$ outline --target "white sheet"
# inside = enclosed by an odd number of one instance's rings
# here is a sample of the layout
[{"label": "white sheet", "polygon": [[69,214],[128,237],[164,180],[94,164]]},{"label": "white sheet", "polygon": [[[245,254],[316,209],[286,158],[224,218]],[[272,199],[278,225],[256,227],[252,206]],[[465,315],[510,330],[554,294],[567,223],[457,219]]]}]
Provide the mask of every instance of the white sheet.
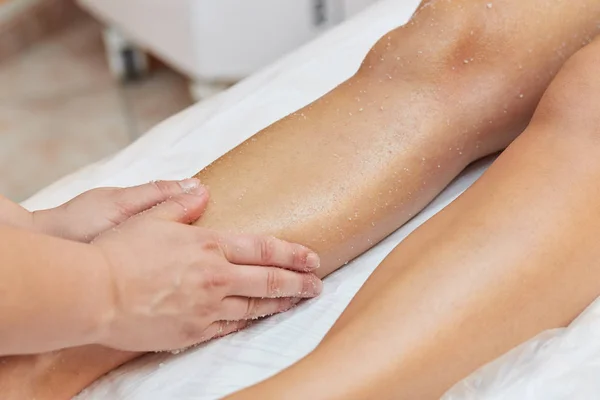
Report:
[{"label": "white sheet", "polygon": [[[304,48],[211,101],[198,105],[167,121],[115,156],[63,179],[24,203],[32,209],[55,206],[88,189],[100,186],[128,186],[156,179],[173,179],[191,175],[262,128],[320,96],[353,73],[371,45],[383,34],[407,20],[419,0],[389,0],[381,3]],[[376,247],[327,279],[322,296],[286,314],[273,317],[246,330],[179,355],[153,354],[123,367],[103,378],[81,395],[81,399],[215,399],[268,377],[299,359],[315,347],[380,261],[410,232],[450,202],[478,178],[492,160],[487,159],[468,169],[419,215]],[[600,355],[599,335],[600,327],[600,305],[595,304],[569,328],[545,333],[461,382],[447,395],[447,399],[595,398],[600,391],[600,380],[595,379],[599,371]]]}]

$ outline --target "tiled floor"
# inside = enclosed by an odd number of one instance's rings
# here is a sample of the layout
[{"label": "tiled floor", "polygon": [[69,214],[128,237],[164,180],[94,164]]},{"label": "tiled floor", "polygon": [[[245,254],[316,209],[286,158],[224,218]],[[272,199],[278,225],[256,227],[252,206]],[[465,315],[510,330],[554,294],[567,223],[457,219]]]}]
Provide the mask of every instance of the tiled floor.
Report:
[{"label": "tiled floor", "polygon": [[112,154],[129,143],[157,123],[192,104],[185,78],[165,68],[153,71],[151,76],[139,82],[122,85],[115,82],[108,71],[101,41],[101,27],[90,19],[84,18],[0,65],[0,193],[16,201],[21,201],[67,173]]}]

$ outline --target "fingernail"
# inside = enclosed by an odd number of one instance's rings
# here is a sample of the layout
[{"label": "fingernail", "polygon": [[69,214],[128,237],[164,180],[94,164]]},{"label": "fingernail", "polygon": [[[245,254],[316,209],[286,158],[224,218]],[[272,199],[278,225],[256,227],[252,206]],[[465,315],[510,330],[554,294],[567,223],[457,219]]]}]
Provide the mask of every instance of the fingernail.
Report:
[{"label": "fingernail", "polygon": [[201,194],[205,192],[205,189],[200,185],[200,181],[195,178],[192,178],[188,179],[182,180],[178,182],[181,188],[184,193],[195,194]]},{"label": "fingernail", "polygon": [[319,295],[322,291],[323,285],[322,281],[317,277],[309,273],[310,277],[305,283],[305,287],[302,294],[305,297],[315,297]]},{"label": "fingernail", "polygon": [[319,256],[315,253],[311,252],[307,255],[306,260],[306,268],[311,270],[318,269],[320,266],[320,260]]}]

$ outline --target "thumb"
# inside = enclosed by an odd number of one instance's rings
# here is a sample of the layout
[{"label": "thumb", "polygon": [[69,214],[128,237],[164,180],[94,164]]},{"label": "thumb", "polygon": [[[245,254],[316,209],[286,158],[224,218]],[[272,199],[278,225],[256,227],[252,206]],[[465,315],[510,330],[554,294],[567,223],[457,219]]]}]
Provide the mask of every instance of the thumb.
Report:
[{"label": "thumb", "polygon": [[200,185],[200,180],[193,178],[180,181],[156,181],[133,187],[119,189],[116,196],[116,200],[120,204],[127,204],[127,214],[122,216],[125,219],[142,212],[175,196],[186,193],[190,193],[197,189]]},{"label": "thumb", "polygon": [[160,204],[145,212],[140,216],[144,217],[155,218],[184,223],[188,224],[194,222],[202,216],[208,204],[209,198],[209,192],[205,186],[197,186],[184,193],[172,197]]}]

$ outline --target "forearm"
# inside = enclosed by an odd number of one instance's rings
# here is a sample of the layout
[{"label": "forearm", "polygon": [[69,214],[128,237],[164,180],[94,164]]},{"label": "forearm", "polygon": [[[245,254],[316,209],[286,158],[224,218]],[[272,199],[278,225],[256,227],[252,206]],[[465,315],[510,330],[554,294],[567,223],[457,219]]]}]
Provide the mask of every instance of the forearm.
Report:
[{"label": "forearm", "polygon": [[31,212],[18,204],[1,195],[0,196],[0,226],[6,226],[46,234],[52,236],[70,239],[69,229],[76,230],[65,221],[70,219],[65,217],[63,210],[61,207],[51,209],[41,210]]},{"label": "forearm", "polygon": [[18,228],[30,229],[34,226],[32,213],[0,194],[0,225],[6,225]]},{"label": "forearm", "polygon": [[[268,128],[214,163],[198,176],[210,186],[213,202],[200,224],[219,230],[270,234],[309,246],[320,253],[322,261],[321,276],[326,275],[374,244],[417,212],[466,165],[475,158],[502,149],[523,129],[548,82],[566,57],[598,28],[594,21],[598,6],[593,0],[577,3],[587,6],[587,10],[578,9],[567,2],[547,3],[543,0],[527,2],[496,0],[491,10],[482,2],[439,2],[439,7],[426,6],[410,24],[387,35],[375,46],[356,76],[316,102]],[[97,369],[70,380],[66,363],[77,363],[78,357],[45,369],[46,374],[60,377],[62,393],[71,394],[115,366],[115,361],[123,362],[137,355],[116,352],[89,357]]]},{"label": "forearm", "polygon": [[109,312],[112,302],[107,268],[101,255],[88,245],[84,245],[5,226],[0,226],[0,254],[2,267],[0,271],[0,291],[2,298],[0,305],[0,326],[4,327],[0,333],[0,354],[15,354],[38,353],[93,342],[101,325],[103,314]]}]

